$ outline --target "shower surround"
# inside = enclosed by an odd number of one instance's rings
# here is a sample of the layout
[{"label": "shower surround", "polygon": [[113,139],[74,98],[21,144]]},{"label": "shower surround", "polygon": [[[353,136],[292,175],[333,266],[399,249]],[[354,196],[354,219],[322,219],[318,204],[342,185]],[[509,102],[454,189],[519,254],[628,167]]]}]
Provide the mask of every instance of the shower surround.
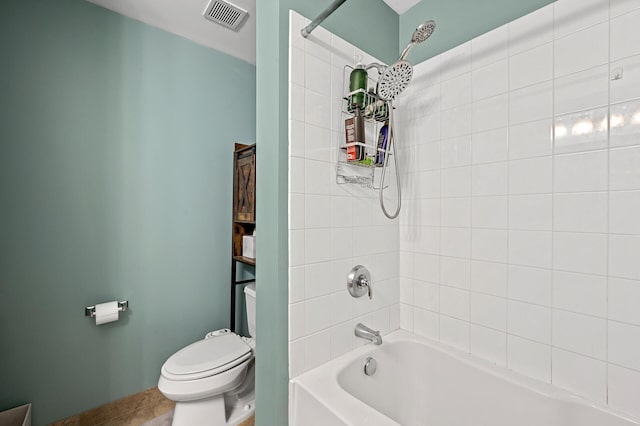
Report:
[{"label": "shower surround", "polygon": [[[292,10],[290,14],[289,91],[289,350],[289,369],[291,378],[345,353],[367,342],[354,336],[355,325],[360,322],[385,334],[399,327],[398,221],[385,218],[379,207],[378,192],[352,184],[336,184],[336,164],[339,144],[344,138],[344,117],[342,109],[344,65],[354,65],[354,55],[361,56],[364,63],[380,62],[319,26],[306,40],[299,31],[310,22]],[[371,271],[373,300],[366,297],[355,299],[348,294],[346,283],[351,268],[360,263]],[[389,175],[394,175],[394,168],[389,166]]]},{"label": "shower surround", "polygon": [[[353,348],[358,342],[351,336],[356,319],[388,333],[398,327],[435,340],[491,362],[635,416],[640,416],[640,203],[640,26],[640,0],[561,0],[415,66],[414,80],[397,102],[397,144],[403,188],[403,208],[399,221],[384,220],[373,194],[358,188],[335,185],[335,154],[341,135],[340,106],[343,64],[353,65],[353,47],[323,30],[306,40],[296,37],[306,21],[293,13],[290,54],[290,338],[289,357],[291,378]],[[374,301],[350,299],[343,278],[354,262],[378,266],[384,260],[383,275],[374,274]]]}]

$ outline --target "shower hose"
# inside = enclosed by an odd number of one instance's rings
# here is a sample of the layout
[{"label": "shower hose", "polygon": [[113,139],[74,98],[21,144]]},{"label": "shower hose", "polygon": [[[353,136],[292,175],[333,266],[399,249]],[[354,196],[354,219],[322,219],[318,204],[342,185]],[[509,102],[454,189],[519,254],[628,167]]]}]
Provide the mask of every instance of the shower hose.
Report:
[{"label": "shower hose", "polygon": [[[393,113],[393,106],[391,101],[388,101],[389,121],[389,143],[390,147],[383,163],[379,192],[379,202],[382,210],[385,216],[390,219],[394,219],[398,217],[401,209],[401,187],[398,163],[395,147],[395,129]],[[384,201],[384,190],[385,186],[384,183],[389,161],[389,152],[391,152],[394,160],[397,190],[397,202],[395,211],[392,215],[386,209]]]}]

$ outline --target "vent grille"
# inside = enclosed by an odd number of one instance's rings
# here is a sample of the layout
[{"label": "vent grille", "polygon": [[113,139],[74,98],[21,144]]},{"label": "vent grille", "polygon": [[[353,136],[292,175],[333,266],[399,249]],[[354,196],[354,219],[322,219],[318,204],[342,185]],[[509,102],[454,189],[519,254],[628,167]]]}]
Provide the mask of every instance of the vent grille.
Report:
[{"label": "vent grille", "polygon": [[210,20],[233,30],[237,31],[244,21],[249,12],[229,2],[222,0],[211,0],[208,5],[203,14],[204,17]]}]

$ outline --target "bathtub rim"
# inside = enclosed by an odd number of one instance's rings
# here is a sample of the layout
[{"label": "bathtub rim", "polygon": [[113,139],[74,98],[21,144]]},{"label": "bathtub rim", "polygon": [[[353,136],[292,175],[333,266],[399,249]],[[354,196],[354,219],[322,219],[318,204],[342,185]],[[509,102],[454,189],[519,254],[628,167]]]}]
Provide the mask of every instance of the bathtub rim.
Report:
[{"label": "bathtub rim", "polygon": [[[370,356],[382,347],[367,343],[328,362],[291,379],[290,383],[292,392],[298,386],[315,398],[320,403],[348,425],[352,425],[354,418],[361,419],[365,416],[376,425],[387,426],[399,424],[345,390],[339,382],[338,377],[344,368],[361,357]],[[554,399],[566,404],[594,409],[640,426],[640,419],[596,401],[592,401],[551,384],[537,380],[482,359],[453,347],[426,337],[415,334],[405,330],[399,329],[384,336],[383,346],[395,343],[408,342],[424,345],[431,349],[445,354],[465,364],[479,369],[510,383],[524,388],[544,397]],[[290,412],[295,416],[295,406]],[[295,404],[295,392],[291,402]]]}]

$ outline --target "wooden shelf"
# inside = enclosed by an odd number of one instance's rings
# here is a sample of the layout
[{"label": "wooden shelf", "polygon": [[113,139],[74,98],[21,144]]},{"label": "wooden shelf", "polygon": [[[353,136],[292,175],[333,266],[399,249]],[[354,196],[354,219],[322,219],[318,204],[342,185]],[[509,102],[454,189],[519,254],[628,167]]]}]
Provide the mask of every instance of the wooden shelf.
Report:
[{"label": "wooden shelf", "polygon": [[233,199],[232,230],[232,251],[231,296],[230,329],[236,332],[236,294],[237,286],[255,282],[255,279],[246,279],[238,280],[237,269],[237,263],[255,267],[257,260],[243,256],[243,236],[254,234],[256,228],[255,213],[256,199],[255,186],[256,152],[256,145],[235,144],[234,154]]},{"label": "wooden shelf", "polygon": [[242,256],[233,256],[233,260],[249,265],[254,266],[256,265],[256,259],[254,259]]}]

